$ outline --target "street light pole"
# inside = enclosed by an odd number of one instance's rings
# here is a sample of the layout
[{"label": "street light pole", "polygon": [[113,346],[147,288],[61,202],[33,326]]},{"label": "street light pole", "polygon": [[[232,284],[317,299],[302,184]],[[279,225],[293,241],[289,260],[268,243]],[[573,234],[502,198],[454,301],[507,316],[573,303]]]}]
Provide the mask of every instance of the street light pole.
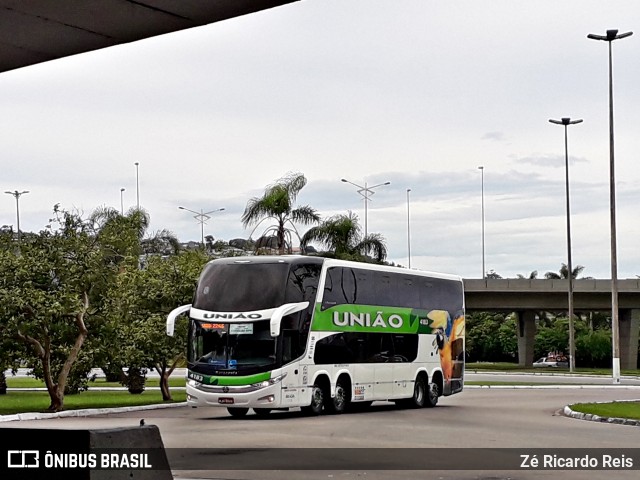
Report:
[{"label": "street light pole", "polygon": [[120,190],[121,208],[121,215],[124,215],[123,200],[123,193],[125,190],[125,188],[121,188]]},{"label": "street light pole", "polygon": [[567,265],[568,273],[568,305],[569,327],[569,363],[570,373],[573,373],[575,368],[575,339],[574,322],[573,299],[573,280],[572,257],[571,239],[570,216],[570,202],[569,179],[569,169],[568,140],[567,127],[574,124],[581,123],[582,119],[572,120],[569,118],[563,118],[560,120],[549,119],[549,122],[564,126],[565,152],[565,174],[566,206],[567,241],[568,259]]},{"label": "street light pole", "polygon": [[482,278],[484,279],[486,278],[485,257],[485,222],[484,199],[484,166],[479,166],[478,168],[481,172],[481,218],[482,252]]},{"label": "street light pole", "polygon": [[371,199],[370,197],[375,193],[373,189],[383,186],[389,185],[392,182],[386,182],[382,183],[372,186],[367,186],[366,181],[364,186],[359,185],[343,178],[342,177],[341,181],[352,185],[358,187],[357,193],[363,197],[364,201],[364,213],[365,211],[364,225],[365,239],[368,235],[368,203]]},{"label": "street light pole", "polygon": [[206,212],[204,212],[202,208],[200,212],[199,212],[180,206],[178,208],[195,214],[194,217],[201,225],[201,243],[203,250],[205,245],[204,240],[204,225],[211,217],[209,214],[225,210],[225,208],[221,208]]},{"label": "street light pole", "polygon": [[410,203],[409,194],[411,191],[410,187],[406,190],[407,198],[407,236],[408,258],[408,267],[410,270],[411,266],[411,247],[410,224]]},{"label": "street light pole", "polygon": [[16,190],[12,192],[10,191],[5,191],[6,194],[9,194],[15,197],[16,201],[16,214],[17,234],[18,244],[20,244],[21,240],[20,222],[19,207],[19,197],[24,194],[29,193],[29,191],[24,191],[20,192]]},{"label": "street light pole", "polygon": [[135,162],[136,172],[136,193],[137,207],[138,211],[140,209],[139,190],[139,162]]},{"label": "street light pole", "polygon": [[619,331],[618,295],[617,272],[617,252],[615,200],[615,179],[613,109],[613,84],[612,61],[612,42],[615,40],[625,38],[632,35],[633,32],[629,32],[618,34],[618,30],[606,30],[606,35],[587,34],[587,38],[597,40],[608,41],[609,88],[609,126],[610,148],[610,217],[611,243],[611,276],[612,304],[612,344],[613,362],[612,369],[613,383],[620,384],[620,364]]}]

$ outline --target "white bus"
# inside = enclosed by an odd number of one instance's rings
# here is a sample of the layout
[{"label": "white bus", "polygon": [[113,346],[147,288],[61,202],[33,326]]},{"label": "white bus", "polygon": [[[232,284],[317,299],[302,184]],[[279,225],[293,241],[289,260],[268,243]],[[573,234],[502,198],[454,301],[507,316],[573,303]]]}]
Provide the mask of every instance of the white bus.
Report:
[{"label": "white bus", "polygon": [[463,390],[465,334],[463,281],[460,277],[378,265],[307,256],[253,256],[218,259],[208,263],[201,274],[192,303],[172,310],[167,319],[167,335],[173,335],[175,318],[184,313],[189,315],[187,402],[192,407],[209,406],[226,407],[232,416],[244,416],[252,408],[257,415],[266,415],[274,409],[300,408],[308,414],[341,413],[350,408],[368,406],[374,401],[392,401],[408,407],[434,407],[440,398]]}]

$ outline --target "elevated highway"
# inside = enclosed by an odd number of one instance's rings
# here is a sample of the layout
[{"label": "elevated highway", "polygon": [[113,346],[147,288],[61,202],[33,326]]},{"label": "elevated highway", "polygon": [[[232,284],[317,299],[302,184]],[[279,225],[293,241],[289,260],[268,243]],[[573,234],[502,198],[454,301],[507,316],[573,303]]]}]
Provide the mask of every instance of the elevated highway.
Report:
[{"label": "elevated highway", "polygon": [[[518,336],[519,364],[529,366],[533,361],[533,350],[535,331],[535,314],[540,311],[563,312],[568,311],[568,280],[526,279],[464,279],[466,312],[481,311],[515,312],[518,317]],[[640,279],[626,279],[618,281],[621,368],[637,368],[638,354],[638,341],[640,326]],[[586,311],[611,311],[611,280],[575,279],[573,284],[575,312]]]}]

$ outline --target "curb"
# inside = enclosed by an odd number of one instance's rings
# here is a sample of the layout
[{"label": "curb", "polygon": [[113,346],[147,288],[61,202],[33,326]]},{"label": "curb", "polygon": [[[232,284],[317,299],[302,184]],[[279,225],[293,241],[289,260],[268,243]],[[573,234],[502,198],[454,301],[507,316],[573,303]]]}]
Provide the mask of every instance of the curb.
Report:
[{"label": "curb", "polygon": [[[578,419],[603,423],[625,425],[636,426],[640,426],[640,420],[620,418],[618,417],[603,417],[598,415],[579,412],[572,410],[568,404],[562,411],[565,416]],[[639,402],[640,400],[620,400],[617,402]],[[593,402],[603,404],[612,402]]]},{"label": "curb", "polygon": [[4,415],[0,416],[0,423],[4,422],[28,420],[36,420],[57,418],[70,417],[81,417],[97,415],[102,415],[114,413],[126,413],[126,412],[183,407],[187,405],[187,402],[179,402],[181,403],[163,404],[156,404],[137,406],[109,408],[102,408],[75,410],[71,410],[53,413],[41,413],[33,412],[10,415]]}]

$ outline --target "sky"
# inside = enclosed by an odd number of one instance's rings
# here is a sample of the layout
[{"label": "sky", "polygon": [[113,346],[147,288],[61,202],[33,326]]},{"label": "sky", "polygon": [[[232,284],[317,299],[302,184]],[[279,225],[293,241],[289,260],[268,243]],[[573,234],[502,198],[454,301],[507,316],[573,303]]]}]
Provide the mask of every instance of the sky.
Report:
[{"label": "sky", "polygon": [[[313,206],[324,218],[353,211],[364,225],[364,200],[349,181],[361,186],[391,183],[375,188],[367,209],[368,233],[380,233],[386,240],[390,261],[420,269],[481,279],[484,267],[506,278],[558,270],[568,258],[564,128],[547,120],[566,117],[585,120],[568,128],[572,255],[573,265],[584,265],[583,277],[611,278],[611,253],[607,43],[586,39],[589,33],[604,34],[608,28],[635,34],[613,43],[615,134],[616,220],[618,279],[640,276],[640,224],[636,208],[640,205],[640,134],[640,3],[636,1],[540,0],[535,2],[515,0],[303,0],[296,3],[205,26],[0,73],[0,190],[29,190],[19,201],[21,230],[40,231],[49,223],[54,204],[86,214],[101,206],[121,209],[121,188],[124,211],[139,204],[151,214],[151,232],[168,228],[182,241],[200,241],[202,227],[184,207],[198,212],[216,210],[203,233],[225,240],[250,236],[240,219],[248,200],[291,171],[303,173],[308,181],[296,204]],[[16,198],[0,196],[0,225],[16,225]]]}]

